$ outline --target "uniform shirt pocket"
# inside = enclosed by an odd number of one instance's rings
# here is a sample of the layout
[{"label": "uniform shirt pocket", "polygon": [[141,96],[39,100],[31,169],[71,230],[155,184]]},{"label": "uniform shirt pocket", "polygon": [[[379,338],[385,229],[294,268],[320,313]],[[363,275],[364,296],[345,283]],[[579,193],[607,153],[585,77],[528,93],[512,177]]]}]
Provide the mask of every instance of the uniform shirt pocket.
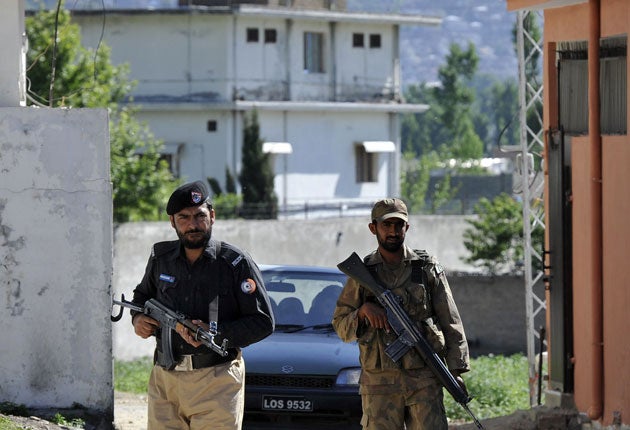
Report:
[{"label": "uniform shirt pocket", "polygon": [[165,273],[161,273],[158,278],[158,283],[157,287],[161,294],[168,294],[169,290],[171,290],[176,287],[177,283],[177,278],[173,275]]},{"label": "uniform shirt pocket", "polygon": [[411,284],[406,287],[406,292],[409,297],[409,302],[406,307],[410,317],[414,317],[422,319],[429,317],[431,314],[430,298],[424,285],[422,284]]}]

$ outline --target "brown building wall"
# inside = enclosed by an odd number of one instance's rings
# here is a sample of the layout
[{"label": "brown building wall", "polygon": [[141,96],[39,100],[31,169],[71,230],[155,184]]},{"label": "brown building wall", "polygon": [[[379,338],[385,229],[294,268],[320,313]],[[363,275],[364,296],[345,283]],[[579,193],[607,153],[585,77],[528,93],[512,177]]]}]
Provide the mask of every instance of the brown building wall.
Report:
[{"label": "brown building wall", "polygon": [[571,139],[572,156],[571,161],[572,168],[573,216],[573,310],[575,400],[577,406],[580,411],[589,411],[595,401],[593,394],[599,389],[598,382],[593,380],[593,370],[598,366],[592,354],[592,345],[598,342],[598,335],[593,328],[596,323],[592,307],[593,303],[591,283],[594,276],[595,265],[590,263],[597,260],[599,252],[593,249],[594,233],[591,228],[590,213],[590,206],[594,197],[591,185],[591,179],[588,173],[591,167],[589,158],[590,150],[589,146],[590,142],[587,137],[580,137]]},{"label": "brown building wall", "polygon": [[609,424],[617,412],[622,413],[621,417],[624,423],[630,423],[630,318],[628,314],[630,310],[630,246],[630,146],[628,136],[604,136],[602,144],[603,184],[602,220],[603,232],[603,328],[604,350],[603,364],[604,378],[604,416]]},{"label": "brown building wall", "polygon": [[[628,335],[630,320],[627,315],[630,308],[630,262],[630,168],[630,140],[627,135],[619,136],[601,136],[601,181],[592,174],[598,170],[593,146],[598,141],[587,136],[569,136],[571,148],[573,247],[573,286],[574,398],[579,411],[598,414],[600,392],[602,408],[598,417],[603,425],[617,423],[630,424],[630,343]],[[558,42],[589,40],[590,16],[594,5],[600,3],[600,38],[627,35],[630,31],[630,3],[626,0],[601,0],[595,4],[585,0],[583,4],[545,9],[544,18],[544,122],[546,131],[558,126],[557,73],[555,62],[555,47]],[[507,0],[509,10],[525,7],[539,7],[547,2],[537,0]],[[599,207],[598,187],[601,182],[601,223],[593,223],[599,216],[593,206]],[[598,282],[601,261],[601,309],[598,309]],[[596,354],[601,351],[601,365]]]}]

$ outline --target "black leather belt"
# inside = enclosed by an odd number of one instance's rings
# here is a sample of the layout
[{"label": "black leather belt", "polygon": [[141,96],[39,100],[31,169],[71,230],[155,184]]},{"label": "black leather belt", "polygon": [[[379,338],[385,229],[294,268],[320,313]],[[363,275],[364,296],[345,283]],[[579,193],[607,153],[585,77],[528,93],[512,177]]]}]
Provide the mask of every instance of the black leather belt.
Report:
[{"label": "black leather belt", "polygon": [[[178,363],[173,370],[176,371],[190,371],[210,367],[230,361],[234,359],[234,354],[228,354],[227,356],[223,357],[215,353],[208,353],[206,354],[199,354],[185,355],[181,356]],[[160,358],[161,352],[157,350],[157,363],[160,363]]]}]

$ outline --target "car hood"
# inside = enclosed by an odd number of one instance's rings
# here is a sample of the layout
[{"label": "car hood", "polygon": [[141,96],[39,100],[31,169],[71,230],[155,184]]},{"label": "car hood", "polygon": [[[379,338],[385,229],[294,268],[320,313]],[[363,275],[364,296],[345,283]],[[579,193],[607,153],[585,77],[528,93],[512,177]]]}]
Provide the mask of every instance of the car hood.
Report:
[{"label": "car hood", "polygon": [[335,333],[308,332],[303,331],[295,333],[288,333],[276,332],[264,339],[243,349],[243,354],[247,373],[319,375],[336,375],[340,369],[352,367],[359,367],[359,352],[357,343],[343,343]]}]

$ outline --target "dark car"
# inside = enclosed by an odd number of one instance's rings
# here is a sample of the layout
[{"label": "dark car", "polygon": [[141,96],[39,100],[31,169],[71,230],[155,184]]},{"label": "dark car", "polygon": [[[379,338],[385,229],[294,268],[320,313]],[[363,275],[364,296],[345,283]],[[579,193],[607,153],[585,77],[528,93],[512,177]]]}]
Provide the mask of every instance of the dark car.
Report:
[{"label": "dark car", "polygon": [[261,270],[272,305],[276,321],[276,331],[267,338],[243,349],[246,366],[246,383],[244,428],[248,429],[259,428],[328,428],[338,426],[349,429],[360,428],[361,410],[361,400],[357,390],[360,372],[358,344],[342,342],[334,331],[331,322],[336,301],[346,280],[346,275],[336,269],[308,266],[279,266],[261,265]]}]

